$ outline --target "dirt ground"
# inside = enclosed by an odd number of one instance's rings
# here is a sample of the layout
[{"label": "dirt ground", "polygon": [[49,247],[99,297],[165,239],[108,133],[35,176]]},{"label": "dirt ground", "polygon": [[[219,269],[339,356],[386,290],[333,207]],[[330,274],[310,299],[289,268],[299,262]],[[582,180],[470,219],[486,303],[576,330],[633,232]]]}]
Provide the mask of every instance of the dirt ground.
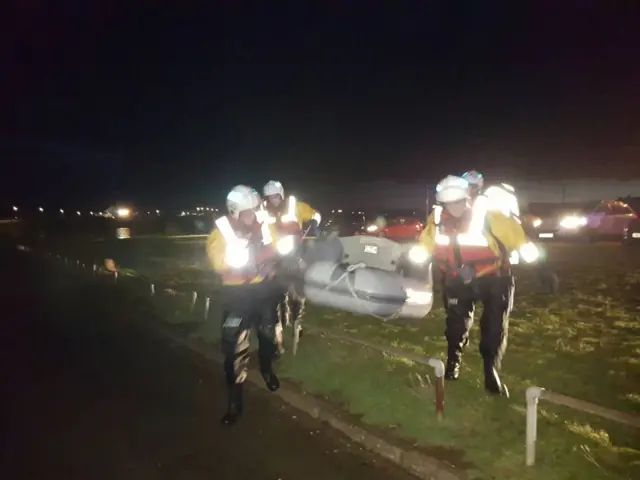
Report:
[{"label": "dirt ground", "polygon": [[47,285],[46,277],[9,252],[0,252],[3,269],[1,279],[2,334],[0,338],[0,373],[5,395],[2,411],[3,448],[0,452],[0,477],[10,479],[119,479],[245,479],[268,480],[409,479],[414,478],[390,463],[363,450],[327,426],[285,405],[268,393],[248,387],[245,416],[233,429],[222,429],[217,422],[225,407],[220,368],[198,362],[184,350],[173,348],[122,318],[113,318],[108,311],[94,317],[86,315],[90,294],[70,299],[62,286]]}]

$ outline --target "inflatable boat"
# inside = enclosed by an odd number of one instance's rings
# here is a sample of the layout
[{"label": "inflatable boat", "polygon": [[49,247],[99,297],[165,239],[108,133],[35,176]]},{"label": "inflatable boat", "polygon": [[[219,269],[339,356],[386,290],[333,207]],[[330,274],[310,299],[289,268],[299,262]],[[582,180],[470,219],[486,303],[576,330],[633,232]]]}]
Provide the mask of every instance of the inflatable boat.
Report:
[{"label": "inflatable boat", "polygon": [[431,269],[426,253],[420,247],[400,244],[385,238],[361,236],[354,236],[316,241],[305,250],[303,257],[306,267],[302,273],[304,294],[308,301],[317,305],[346,311],[359,315],[371,315],[384,320],[400,317],[421,318],[428,314],[433,304],[433,285]]}]

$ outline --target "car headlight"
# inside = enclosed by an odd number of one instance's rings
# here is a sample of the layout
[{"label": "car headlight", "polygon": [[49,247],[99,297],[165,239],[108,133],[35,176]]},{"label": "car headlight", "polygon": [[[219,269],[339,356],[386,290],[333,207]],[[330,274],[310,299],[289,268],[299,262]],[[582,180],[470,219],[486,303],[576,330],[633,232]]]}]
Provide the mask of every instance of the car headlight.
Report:
[{"label": "car headlight", "polygon": [[588,223],[585,217],[573,216],[567,216],[560,221],[559,224],[561,228],[570,229],[576,229],[584,226]]},{"label": "car headlight", "polygon": [[376,225],[370,225],[366,227],[366,231],[369,232],[374,232],[378,230],[380,228]]},{"label": "car headlight", "polygon": [[238,248],[229,248],[226,253],[226,257],[225,260],[228,266],[232,268],[241,268],[246,266],[249,261],[249,250],[243,246]]},{"label": "car headlight", "polygon": [[541,226],[542,222],[542,220],[538,218],[537,218],[532,221],[533,228],[539,228]]},{"label": "car headlight", "polygon": [[413,263],[420,264],[424,264],[427,260],[429,256],[427,251],[424,247],[416,245],[409,250],[408,255],[409,260]]},{"label": "car headlight", "polygon": [[295,247],[295,239],[293,235],[288,235],[278,240],[276,244],[276,249],[280,255],[287,255],[293,251]]},{"label": "car headlight", "polygon": [[527,263],[531,263],[537,261],[540,256],[540,252],[536,245],[530,242],[525,244],[520,248],[519,253],[519,257]]}]

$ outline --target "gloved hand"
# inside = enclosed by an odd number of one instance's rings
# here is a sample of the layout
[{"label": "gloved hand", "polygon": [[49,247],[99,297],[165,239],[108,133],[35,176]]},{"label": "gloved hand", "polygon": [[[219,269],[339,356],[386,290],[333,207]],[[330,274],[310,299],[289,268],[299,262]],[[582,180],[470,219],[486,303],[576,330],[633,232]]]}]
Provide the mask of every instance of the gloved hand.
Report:
[{"label": "gloved hand", "polygon": [[538,271],[538,276],[542,293],[554,295],[558,293],[559,289],[559,279],[556,273],[551,270],[547,264],[541,264]]}]

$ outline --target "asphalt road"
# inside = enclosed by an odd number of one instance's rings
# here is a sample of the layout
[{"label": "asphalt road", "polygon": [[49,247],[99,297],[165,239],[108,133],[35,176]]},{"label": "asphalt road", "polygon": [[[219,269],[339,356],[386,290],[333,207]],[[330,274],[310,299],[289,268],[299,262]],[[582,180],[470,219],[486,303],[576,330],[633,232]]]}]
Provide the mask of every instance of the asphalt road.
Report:
[{"label": "asphalt road", "polygon": [[0,373],[5,395],[2,411],[2,448],[0,452],[0,477],[8,479],[63,479],[67,480],[132,479],[242,479],[267,480],[410,479],[414,478],[392,464],[361,449],[330,428],[281,403],[277,398],[255,388],[248,388],[244,419],[231,430],[217,424],[225,405],[219,368],[201,362],[184,350],[170,346],[122,317],[114,318],[113,311],[102,309],[99,314],[86,315],[93,299],[87,290],[71,301],[64,285],[47,285],[46,275],[36,282],[36,272],[2,256],[3,268],[1,282],[2,334],[0,338]]}]

